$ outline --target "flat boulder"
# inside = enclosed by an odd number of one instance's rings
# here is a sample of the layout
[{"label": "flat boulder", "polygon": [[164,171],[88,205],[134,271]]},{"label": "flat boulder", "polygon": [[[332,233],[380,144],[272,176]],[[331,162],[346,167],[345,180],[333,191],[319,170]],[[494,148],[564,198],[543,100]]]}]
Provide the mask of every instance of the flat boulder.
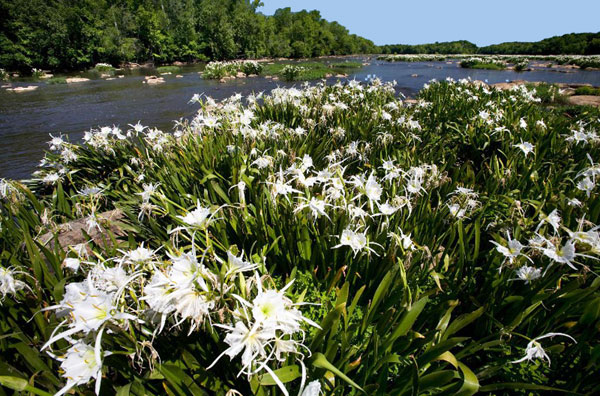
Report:
[{"label": "flat boulder", "polygon": [[75,77],[69,77],[71,78],[66,78],[66,82],[69,83],[76,83],[85,82],[90,80],[89,78]]},{"label": "flat boulder", "polygon": [[68,247],[82,243],[87,243],[91,240],[96,244],[100,246],[110,244],[111,240],[106,234],[108,230],[116,237],[127,235],[118,223],[124,218],[123,212],[117,209],[97,214],[96,219],[100,227],[90,227],[87,222],[87,218],[83,218],[64,223],[59,225],[57,233],[53,232],[46,233],[39,237],[40,242],[44,245],[53,248],[56,241],[55,233],[59,244],[64,250]]},{"label": "flat boulder", "polygon": [[18,87],[12,88],[7,88],[7,91],[10,91],[18,93],[22,92],[26,92],[35,90],[39,88],[39,86],[35,86],[31,85],[33,86]]},{"label": "flat boulder", "polygon": [[145,82],[150,85],[155,85],[165,83],[165,82],[164,78],[160,77],[159,78],[155,78],[147,79]]},{"label": "flat boulder", "polygon": [[491,85],[495,87],[502,90],[508,90],[512,89],[516,86],[523,85],[527,83],[526,81],[522,80],[514,80],[516,81],[506,82],[493,84]]},{"label": "flat boulder", "polygon": [[586,95],[574,95],[569,97],[569,100],[568,98],[570,104],[579,105],[584,105],[591,106],[600,107],[600,96]]}]

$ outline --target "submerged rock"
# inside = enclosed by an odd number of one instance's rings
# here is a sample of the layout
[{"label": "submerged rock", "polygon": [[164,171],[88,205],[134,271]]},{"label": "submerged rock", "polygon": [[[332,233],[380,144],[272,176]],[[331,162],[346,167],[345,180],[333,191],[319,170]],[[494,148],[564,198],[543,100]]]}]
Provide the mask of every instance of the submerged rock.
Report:
[{"label": "submerged rock", "polygon": [[153,77],[155,78],[150,78],[145,81],[145,83],[150,84],[148,85],[153,85],[160,84],[165,82],[164,78],[160,77]]},{"label": "submerged rock", "polygon": [[69,83],[74,83],[85,82],[90,80],[89,78],[75,77],[69,77],[71,78],[66,78],[66,82]]},{"label": "submerged rock", "polygon": [[39,86],[24,86],[26,87],[21,87],[9,88],[5,89],[8,91],[17,92],[17,93],[22,92],[26,92],[35,90],[39,88]]}]

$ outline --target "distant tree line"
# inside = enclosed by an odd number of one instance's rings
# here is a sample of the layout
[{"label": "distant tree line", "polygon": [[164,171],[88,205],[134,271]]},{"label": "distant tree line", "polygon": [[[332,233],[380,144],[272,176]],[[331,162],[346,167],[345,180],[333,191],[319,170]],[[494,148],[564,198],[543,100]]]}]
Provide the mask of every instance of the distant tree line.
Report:
[{"label": "distant tree line", "polygon": [[403,44],[387,45],[380,46],[380,52],[384,54],[473,54],[477,53],[478,48],[477,45],[465,40],[457,41],[415,45],[405,45]]},{"label": "distant tree line", "polygon": [[256,10],[262,5],[259,0],[0,0],[0,68],[11,70],[29,70],[34,67],[61,70],[77,69],[103,62],[114,64],[130,61],[166,63],[174,61],[211,60],[270,57],[308,57],[377,52],[378,48],[369,40],[350,33],[346,28],[338,23],[325,21],[318,11],[292,12],[290,8],[278,9],[273,16],[266,16]]},{"label": "distant tree line", "polygon": [[381,53],[388,54],[498,54],[551,55],[587,55],[600,54],[600,33],[573,33],[549,38],[536,42],[507,42],[490,46],[480,47],[468,41],[457,41],[417,45],[385,45],[380,47]]}]

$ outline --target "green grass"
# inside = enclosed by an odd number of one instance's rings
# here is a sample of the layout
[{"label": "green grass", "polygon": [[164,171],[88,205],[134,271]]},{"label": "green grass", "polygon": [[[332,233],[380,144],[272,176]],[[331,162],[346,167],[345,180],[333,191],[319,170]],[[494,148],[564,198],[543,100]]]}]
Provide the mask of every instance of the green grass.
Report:
[{"label": "green grass", "polygon": [[494,63],[476,63],[471,66],[468,68],[474,69],[495,70],[502,70],[506,69],[506,67],[502,65]]},{"label": "green grass", "polygon": [[297,76],[293,79],[298,81],[307,80],[315,80],[325,78],[329,75],[346,74],[362,67],[362,64],[355,62],[341,62],[329,64],[321,62],[297,62],[289,63],[285,63],[265,64],[262,75],[269,75],[282,77],[282,71],[286,65],[292,65],[302,67],[304,70]]},{"label": "green grass", "polygon": [[600,88],[584,86],[576,89],[575,92],[576,95],[585,95],[600,96]]},{"label": "green grass", "polygon": [[113,72],[115,69],[112,65],[106,64],[96,64],[93,69],[98,72]]},{"label": "green grass", "polygon": [[155,69],[160,73],[177,73],[181,71],[181,67],[177,66],[159,66]]},{"label": "green grass", "polygon": [[64,77],[52,77],[46,80],[47,85],[48,84],[66,84],[66,78]]},{"label": "green grass", "polygon": [[338,69],[358,69],[362,67],[362,63],[358,62],[348,61],[344,61],[346,62],[336,62],[330,63],[327,65],[331,68]]}]

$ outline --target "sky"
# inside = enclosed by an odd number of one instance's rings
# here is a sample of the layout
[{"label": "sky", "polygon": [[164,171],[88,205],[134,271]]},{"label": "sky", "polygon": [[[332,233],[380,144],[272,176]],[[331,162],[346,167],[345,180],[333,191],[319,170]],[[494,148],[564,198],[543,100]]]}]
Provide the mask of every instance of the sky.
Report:
[{"label": "sky", "polygon": [[600,32],[600,0],[415,0],[272,0],[262,0],[264,6],[257,10],[266,15],[272,15],[277,8],[291,7],[293,11],[318,9],[324,18],[330,21],[336,21],[345,26],[351,32],[372,40],[376,45],[391,44],[416,44],[460,40],[468,40],[480,46],[495,44],[508,41],[537,41],[545,38],[568,33],[591,32]]}]

